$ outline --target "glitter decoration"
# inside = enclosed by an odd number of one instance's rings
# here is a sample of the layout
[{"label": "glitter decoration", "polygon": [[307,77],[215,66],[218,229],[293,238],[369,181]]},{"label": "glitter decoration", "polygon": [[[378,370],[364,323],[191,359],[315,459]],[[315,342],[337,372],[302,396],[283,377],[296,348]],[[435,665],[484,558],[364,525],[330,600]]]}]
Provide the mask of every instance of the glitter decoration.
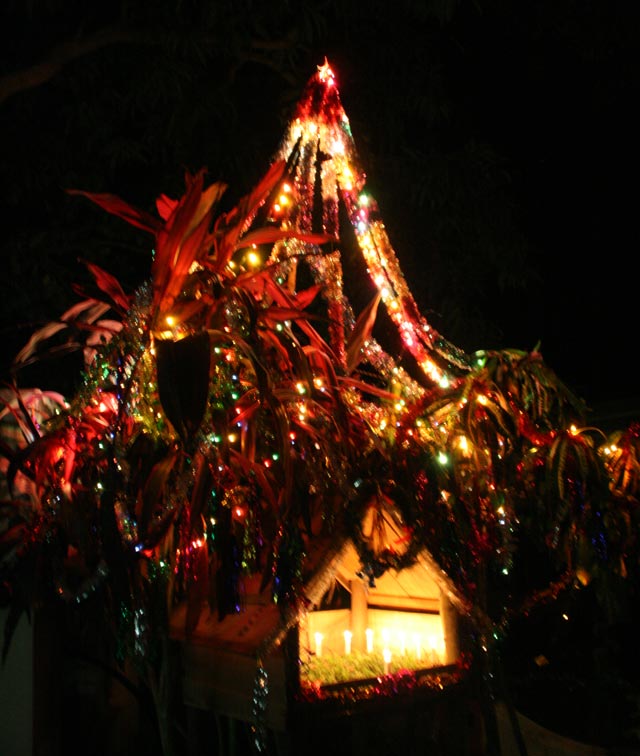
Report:
[{"label": "glitter decoration", "polygon": [[252,712],[253,720],[251,724],[251,730],[252,744],[257,753],[265,753],[267,748],[267,735],[266,714],[269,694],[268,675],[265,669],[259,661],[254,682],[252,700]]}]

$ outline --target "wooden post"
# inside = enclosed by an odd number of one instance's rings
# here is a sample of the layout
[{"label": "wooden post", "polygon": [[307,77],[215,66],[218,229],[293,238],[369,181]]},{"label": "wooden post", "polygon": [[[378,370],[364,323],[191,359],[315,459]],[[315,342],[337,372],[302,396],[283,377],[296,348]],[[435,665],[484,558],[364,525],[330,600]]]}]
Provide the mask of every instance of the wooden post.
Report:
[{"label": "wooden post", "polygon": [[366,589],[363,581],[359,579],[350,581],[351,601],[351,618],[352,648],[353,651],[362,652],[366,650],[366,631],[368,619],[368,605]]},{"label": "wooden post", "polygon": [[445,592],[440,590],[440,612],[443,628],[445,647],[445,655],[444,664],[450,664],[455,663],[460,654],[458,616],[456,611]]}]

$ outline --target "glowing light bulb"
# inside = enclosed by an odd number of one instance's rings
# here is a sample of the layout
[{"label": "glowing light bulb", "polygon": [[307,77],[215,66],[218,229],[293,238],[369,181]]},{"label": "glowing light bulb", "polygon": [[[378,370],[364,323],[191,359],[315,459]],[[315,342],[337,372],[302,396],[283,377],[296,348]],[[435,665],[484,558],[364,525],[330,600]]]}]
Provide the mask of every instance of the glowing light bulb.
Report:
[{"label": "glowing light bulb", "polygon": [[260,257],[255,251],[251,251],[247,253],[246,258],[247,264],[253,267],[259,266],[260,262]]}]

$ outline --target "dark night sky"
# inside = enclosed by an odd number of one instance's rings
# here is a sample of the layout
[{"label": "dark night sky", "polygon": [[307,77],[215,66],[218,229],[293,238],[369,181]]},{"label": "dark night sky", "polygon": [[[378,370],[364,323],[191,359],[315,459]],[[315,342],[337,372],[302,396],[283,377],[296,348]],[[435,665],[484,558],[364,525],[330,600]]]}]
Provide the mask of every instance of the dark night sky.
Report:
[{"label": "dark night sky", "polygon": [[[570,2],[539,2],[524,10],[508,2],[450,3],[456,10],[454,22],[442,26],[441,42],[452,58],[448,67],[445,52],[443,79],[455,122],[474,139],[488,144],[504,157],[511,180],[510,188],[522,231],[535,251],[532,261],[542,279],[524,292],[495,297],[490,307],[502,330],[502,343],[476,345],[530,349],[540,342],[543,357],[559,376],[592,405],[617,400],[633,411],[640,393],[636,375],[637,332],[635,260],[640,243],[636,218],[638,159],[638,129],[634,111],[638,86],[637,44],[640,28],[628,2]],[[378,108],[393,109],[395,98],[411,91],[412,77],[417,90],[424,76],[414,30],[390,10],[385,18],[369,18],[359,27],[350,15],[351,28],[338,22],[300,56],[300,82],[304,82],[326,54],[335,67],[343,103],[352,122],[356,144],[367,142],[366,123],[375,124]],[[4,66],[8,72],[28,61],[30,44],[41,53],[56,30],[34,18],[5,33]],[[21,97],[38,97],[59,107],[55,80]],[[403,73],[395,88],[392,78],[375,75],[385,57]],[[13,100],[0,106],[0,129],[12,130]],[[274,118],[258,112],[252,125],[259,129],[266,125],[276,145]],[[424,135],[407,129],[408,149],[421,145]],[[420,248],[420,228],[404,236]],[[127,197],[127,187],[110,186],[110,190]],[[384,217],[392,238],[394,217]],[[247,99],[247,92],[238,91],[238,100]],[[215,138],[214,123],[207,138]],[[191,151],[198,150],[195,136]]]},{"label": "dark night sky", "polygon": [[[512,9],[492,15],[487,4],[483,16],[469,16],[473,28],[458,32],[466,45],[464,63],[450,74],[455,104],[478,139],[486,140],[507,158],[515,200],[521,211],[522,228],[537,250],[535,262],[542,278],[540,285],[496,303],[504,334],[503,346],[530,349],[540,340],[543,356],[556,373],[590,403],[628,401],[629,409],[640,410],[640,387],[637,374],[638,326],[636,261],[640,246],[637,217],[637,174],[640,167],[636,107],[640,69],[637,62],[638,18],[625,3],[560,3],[545,17]],[[546,4],[538,3],[541,14]]]},{"label": "dark night sky", "polygon": [[512,161],[515,190],[524,209],[526,233],[537,244],[544,284],[519,304],[516,300],[504,325],[506,336],[524,348],[540,338],[546,362],[591,402],[640,396],[635,367],[637,347],[637,280],[634,261],[639,250],[635,182],[638,166],[637,119],[634,112],[639,73],[631,43],[638,20],[621,12],[622,4],[610,4],[609,13],[598,11],[598,3],[584,4],[585,15],[567,13],[567,19],[548,17],[558,28],[527,39],[497,34],[492,50],[482,49],[477,67],[464,70],[467,85],[474,80],[486,97],[469,105],[469,114]]}]

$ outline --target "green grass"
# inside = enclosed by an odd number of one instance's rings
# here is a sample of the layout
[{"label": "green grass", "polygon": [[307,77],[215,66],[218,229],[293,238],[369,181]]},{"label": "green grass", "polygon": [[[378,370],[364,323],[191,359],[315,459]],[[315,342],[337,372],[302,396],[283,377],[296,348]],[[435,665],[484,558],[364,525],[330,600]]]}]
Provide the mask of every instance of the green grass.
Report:
[{"label": "green grass", "polygon": [[[384,660],[381,652],[366,653],[360,652],[355,652],[348,655],[328,654],[318,657],[314,655],[309,657],[308,661],[302,661],[301,676],[304,681],[311,683],[330,684],[378,677],[384,675]],[[416,670],[431,666],[427,654],[418,659],[415,654],[409,652],[402,656],[393,656],[389,665],[389,673],[393,674],[403,670]]]}]

